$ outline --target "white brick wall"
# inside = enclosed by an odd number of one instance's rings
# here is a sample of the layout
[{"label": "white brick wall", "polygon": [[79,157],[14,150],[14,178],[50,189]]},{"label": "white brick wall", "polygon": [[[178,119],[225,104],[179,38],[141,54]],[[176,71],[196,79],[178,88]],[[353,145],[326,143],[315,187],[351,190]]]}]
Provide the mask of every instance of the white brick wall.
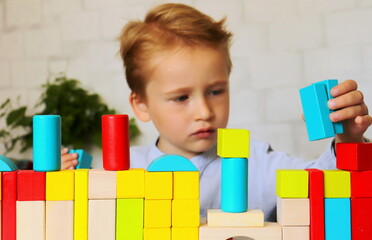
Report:
[{"label": "white brick wall", "polygon": [[[301,119],[301,112],[298,89],[316,81],[332,78],[343,80],[350,78],[358,80],[360,87],[365,95],[365,101],[372,107],[372,0],[180,0],[180,2],[194,6],[218,20],[227,15],[227,26],[235,34],[231,51],[234,66],[231,76],[231,108],[229,127],[250,128],[254,138],[270,142],[275,149],[306,158],[313,158],[323,151],[328,140],[308,143],[305,126]],[[4,0],[0,2],[0,103],[8,97],[21,96],[21,103],[33,106],[39,96],[40,86],[49,77],[59,72],[66,72],[69,77],[80,79],[83,85],[101,94],[108,103],[119,111],[133,115],[128,102],[129,91],[125,83],[121,60],[116,55],[118,44],[115,40],[124,24],[131,19],[142,19],[149,8],[168,1],[155,0]],[[146,144],[154,141],[158,134],[151,123],[139,123],[143,133],[138,144]],[[368,130],[367,136],[372,137],[372,130]],[[99,150],[94,153],[99,160]]]}]

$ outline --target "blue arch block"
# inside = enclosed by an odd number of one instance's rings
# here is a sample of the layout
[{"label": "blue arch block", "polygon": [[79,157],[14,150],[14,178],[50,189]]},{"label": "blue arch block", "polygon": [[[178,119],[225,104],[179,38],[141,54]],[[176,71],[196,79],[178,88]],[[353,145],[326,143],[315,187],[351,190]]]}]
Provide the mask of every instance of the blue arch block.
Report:
[{"label": "blue arch block", "polygon": [[16,165],[9,159],[6,157],[2,155],[0,155],[0,172],[3,172],[14,171],[18,169]]},{"label": "blue arch block", "polygon": [[154,172],[173,171],[198,171],[198,170],[192,162],[186,158],[183,157],[178,155],[165,154],[152,161],[148,168],[146,169],[150,172]]}]

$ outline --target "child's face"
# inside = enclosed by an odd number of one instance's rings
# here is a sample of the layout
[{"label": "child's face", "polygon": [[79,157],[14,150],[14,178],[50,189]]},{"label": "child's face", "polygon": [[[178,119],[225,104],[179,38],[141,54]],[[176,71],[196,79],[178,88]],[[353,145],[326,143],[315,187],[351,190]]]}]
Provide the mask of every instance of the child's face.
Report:
[{"label": "child's face", "polygon": [[190,158],[211,148],[216,142],[217,128],[223,128],[227,125],[229,110],[229,77],[228,66],[224,56],[220,51],[214,49],[203,47],[184,47],[161,53],[149,61],[153,70],[150,75],[145,91],[146,95],[146,100],[140,100],[134,108],[136,114],[141,120],[146,121],[152,120],[160,134],[158,146],[164,153],[177,154]]}]

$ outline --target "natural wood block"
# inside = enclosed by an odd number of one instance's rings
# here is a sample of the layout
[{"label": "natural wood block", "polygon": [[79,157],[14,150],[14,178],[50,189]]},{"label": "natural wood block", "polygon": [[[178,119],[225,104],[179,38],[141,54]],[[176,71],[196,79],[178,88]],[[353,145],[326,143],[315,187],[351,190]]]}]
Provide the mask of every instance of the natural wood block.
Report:
[{"label": "natural wood block", "polygon": [[145,199],[172,199],[173,197],[173,173],[171,172],[145,172]]},{"label": "natural wood block", "polygon": [[143,240],[171,240],[171,228],[144,228],[144,236]]},{"label": "natural wood block", "polygon": [[304,198],[296,199],[278,198],[277,199],[277,219],[279,224],[283,226],[310,226],[310,208],[309,199],[302,199]]},{"label": "natural wood block", "polygon": [[88,240],[88,177],[89,169],[77,169],[75,172],[75,190],[74,213],[74,239],[84,240]]},{"label": "natural wood block", "polygon": [[243,213],[232,213],[224,212],[219,209],[208,209],[207,214],[207,223],[209,227],[260,227],[264,226],[264,215],[262,210],[249,210]]},{"label": "natural wood block", "polygon": [[289,170],[276,170],[276,193],[278,197],[285,198],[308,198],[308,187],[309,183],[308,178],[308,172],[304,170]]},{"label": "natural wood block", "polygon": [[225,240],[234,237],[239,236],[244,237],[248,237],[255,240],[282,240],[282,230],[281,226],[277,223],[265,222],[264,227],[209,227],[205,224],[201,225],[199,229],[199,240]]},{"label": "natural wood block", "polygon": [[73,201],[46,201],[46,240],[73,240],[73,208],[74,204]]},{"label": "natural wood block", "polygon": [[292,226],[290,227],[283,227],[282,232],[283,230],[283,240],[309,240],[310,238],[309,227],[302,226],[295,227],[297,226]]},{"label": "natural wood block", "polygon": [[74,199],[74,170],[62,170],[64,171],[47,172],[46,175],[46,200],[49,201],[73,201]]},{"label": "natural wood block", "polygon": [[325,198],[350,198],[351,194],[351,189],[350,172],[341,170],[324,170],[324,184]]},{"label": "natural wood block", "polygon": [[89,200],[88,231],[88,240],[101,240],[103,239],[108,240],[115,240],[116,234],[116,199],[100,199],[98,200]]},{"label": "natural wood block", "polygon": [[98,170],[89,170],[89,179],[88,183],[89,185],[88,198],[91,199],[116,199],[116,172],[114,171]]},{"label": "natural wood block", "polygon": [[45,201],[17,201],[17,239],[20,240],[33,240],[31,239],[44,240],[45,238]]},{"label": "natural wood block", "polygon": [[173,172],[173,185],[174,183],[173,192],[173,199],[199,199],[199,184],[199,172],[195,171],[190,171],[186,172]]},{"label": "natural wood block", "polygon": [[171,209],[172,205],[171,200],[145,200],[144,221],[144,227],[147,228],[167,228],[171,227]]},{"label": "natural wood block", "polygon": [[172,233],[172,240],[199,240],[199,228],[197,227],[172,227],[171,231]]},{"label": "natural wood block", "polygon": [[117,172],[117,198],[119,199],[130,198],[144,198],[145,194],[145,170],[143,169],[128,169],[130,170],[118,171]]},{"label": "natural wood block", "polygon": [[175,199],[177,200],[172,200],[172,226],[175,227],[198,227],[200,224],[200,203],[198,199]]},{"label": "natural wood block", "polygon": [[250,150],[250,134],[249,130],[241,129],[225,129],[219,128],[217,134],[217,155],[223,158],[249,158]]}]

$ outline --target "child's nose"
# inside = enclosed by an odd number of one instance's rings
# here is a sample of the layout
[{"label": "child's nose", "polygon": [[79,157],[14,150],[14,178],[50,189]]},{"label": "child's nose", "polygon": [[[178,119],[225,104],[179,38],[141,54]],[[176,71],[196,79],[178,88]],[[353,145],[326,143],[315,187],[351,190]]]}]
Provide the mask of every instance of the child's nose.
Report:
[{"label": "child's nose", "polygon": [[213,116],[214,114],[212,109],[210,105],[206,99],[202,99],[196,104],[198,105],[197,108],[196,114],[197,120],[210,120]]}]

